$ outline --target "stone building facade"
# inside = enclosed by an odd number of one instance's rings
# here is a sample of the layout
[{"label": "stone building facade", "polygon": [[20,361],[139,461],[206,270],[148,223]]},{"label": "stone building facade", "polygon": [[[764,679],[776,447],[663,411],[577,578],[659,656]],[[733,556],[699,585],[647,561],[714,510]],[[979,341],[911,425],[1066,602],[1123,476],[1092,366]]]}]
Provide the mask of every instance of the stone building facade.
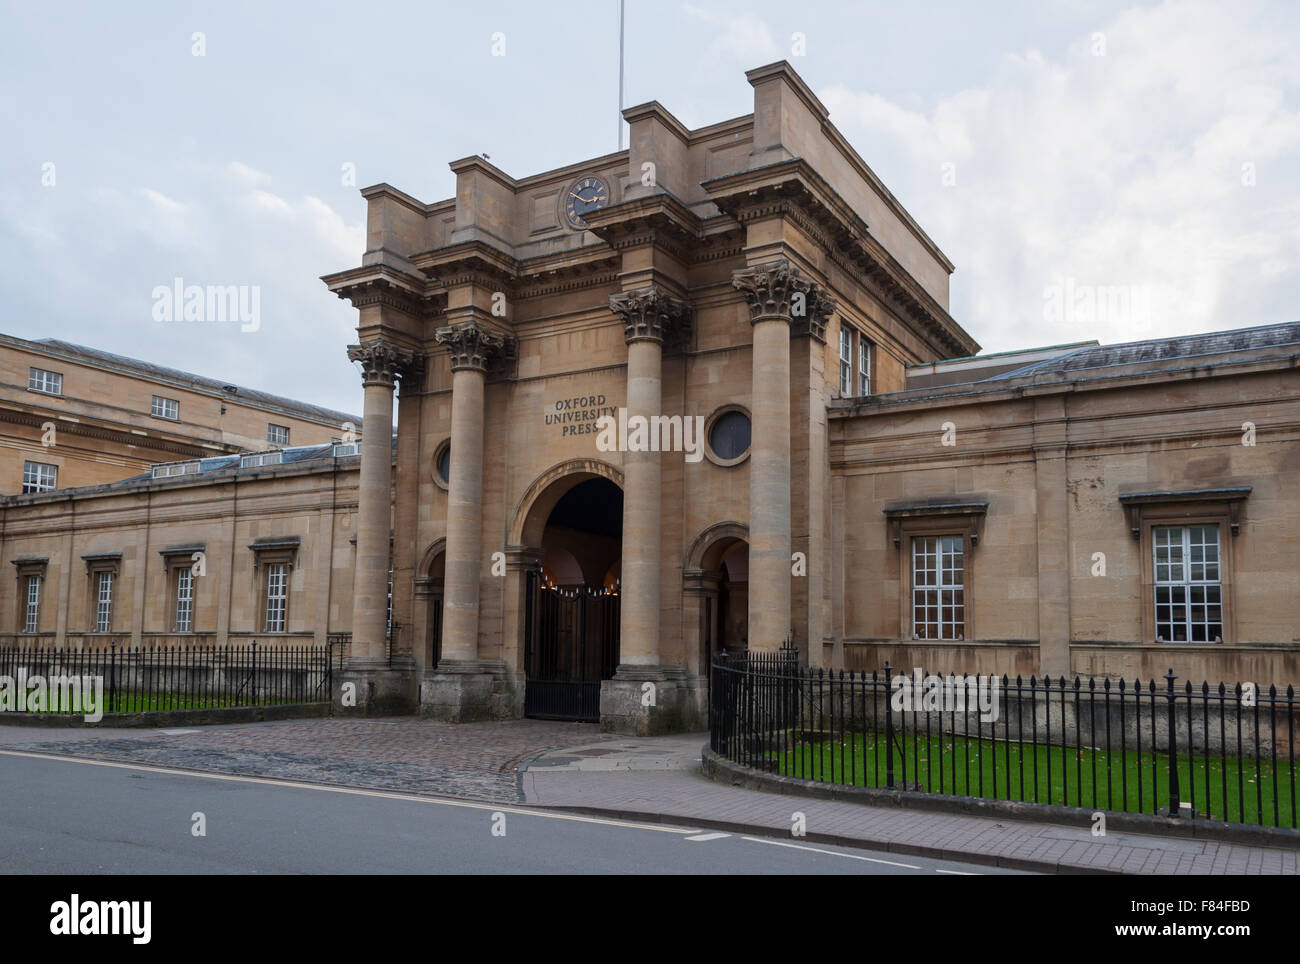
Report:
[{"label": "stone building facade", "polygon": [[109,483],[133,476],[158,463],[294,445],[315,445],[360,432],[360,417],[50,338],[34,340],[0,334],[0,495]]},{"label": "stone building facade", "polygon": [[[808,665],[835,668],[923,665],[937,671],[1158,675],[1171,665],[1186,679],[1297,681],[1299,504],[1296,498],[1299,330],[1289,325],[1104,348],[1094,342],[986,356],[947,311],[950,263],[829,121],[826,110],[787,63],[749,71],[753,113],[690,131],[656,102],[628,109],[630,149],[517,180],[477,156],[454,162],[456,197],[427,204],[383,183],[366,189],[368,234],[360,265],[322,279],[358,310],[358,341],[346,350],[362,372],[364,410],[359,457],[323,448],[277,466],[215,466],[192,479],[144,478],[88,491],[9,497],[1,507],[0,547],[21,578],[0,584],[0,619],[20,623],[22,576],[40,558],[78,584],[112,551],[148,575],[134,586],[133,639],[167,622],[166,548],[217,545],[224,585],[206,590],[216,638],[267,631],[266,567],[289,565],[288,632],[352,635],[344,676],[364,712],[415,711],[450,720],[528,716],[597,719],[610,729],[645,733],[702,726],[712,654],[793,646]],[[89,621],[71,584],[54,633]]]}]

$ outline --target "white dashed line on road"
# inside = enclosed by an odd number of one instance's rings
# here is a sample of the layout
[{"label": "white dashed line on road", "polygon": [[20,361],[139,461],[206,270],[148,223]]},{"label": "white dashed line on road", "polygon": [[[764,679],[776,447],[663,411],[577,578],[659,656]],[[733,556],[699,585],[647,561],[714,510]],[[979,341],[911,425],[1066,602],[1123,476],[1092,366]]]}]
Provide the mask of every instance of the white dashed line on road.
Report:
[{"label": "white dashed line on road", "polygon": [[730,837],[730,834],[721,832],[715,833],[704,833],[684,838],[689,841],[696,842],[705,842]]},{"label": "white dashed line on road", "polygon": [[828,850],[785,842],[747,836],[742,838],[743,840],[796,849],[822,854],[835,856],[904,868],[908,869],[921,870],[920,866]]}]

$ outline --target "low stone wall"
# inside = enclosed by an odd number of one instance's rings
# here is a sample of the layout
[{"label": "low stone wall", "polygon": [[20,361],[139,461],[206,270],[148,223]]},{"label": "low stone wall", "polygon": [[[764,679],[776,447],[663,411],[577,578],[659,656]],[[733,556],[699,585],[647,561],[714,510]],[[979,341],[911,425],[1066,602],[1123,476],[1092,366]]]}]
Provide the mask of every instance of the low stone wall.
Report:
[{"label": "low stone wall", "polygon": [[882,671],[886,661],[897,671],[910,673],[915,666],[928,672],[945,673],[990,674],[1028,677],[1035,674],[1040,676],[1038,643],[1013,642],[847,641],[843,642],[843,666],[835,665],[835,669],[872,672]]},{"label": "low stone wall", "polygon": [[1179,677],[1179,685],[1190,680],[1199,691],[1199,684],[1208,680],[1214,688],[1220,681],[1230,684],[1252,682],[1266,692],[1270,685],[1276,685],[1282,695],[1287,685],[1300,686],[1300,644],[1281,644],[1071,643],[1070,662],[1072,672],[1082,676],[1103,676],[1146,679],[1162,677],[1171,668]]}]

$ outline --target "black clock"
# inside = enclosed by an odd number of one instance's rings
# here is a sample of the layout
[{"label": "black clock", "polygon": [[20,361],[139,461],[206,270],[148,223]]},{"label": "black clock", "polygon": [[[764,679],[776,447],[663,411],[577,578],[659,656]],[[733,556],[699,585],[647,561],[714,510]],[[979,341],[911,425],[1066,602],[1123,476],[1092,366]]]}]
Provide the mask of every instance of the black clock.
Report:
[{"label": "black clock", "polygon": [[568,188],[563,199],[566,218],[573,227],[584,230],[587,226],[583,216],[608,205],[610,198],[609,187],[600,177],[587,176],[580,179]]}]

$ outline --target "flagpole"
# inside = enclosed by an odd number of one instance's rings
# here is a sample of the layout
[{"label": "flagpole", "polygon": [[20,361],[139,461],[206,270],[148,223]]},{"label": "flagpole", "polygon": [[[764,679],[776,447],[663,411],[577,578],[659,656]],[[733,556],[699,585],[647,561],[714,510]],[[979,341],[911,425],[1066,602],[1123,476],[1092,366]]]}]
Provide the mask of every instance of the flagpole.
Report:
[{"label": "flagpole", "polygon": [[619,110],[617,123],[618,127],[618,150],[621,151],[623,147],[622,113],[624,105],[624,36],[625,0],[619,0]]}]

